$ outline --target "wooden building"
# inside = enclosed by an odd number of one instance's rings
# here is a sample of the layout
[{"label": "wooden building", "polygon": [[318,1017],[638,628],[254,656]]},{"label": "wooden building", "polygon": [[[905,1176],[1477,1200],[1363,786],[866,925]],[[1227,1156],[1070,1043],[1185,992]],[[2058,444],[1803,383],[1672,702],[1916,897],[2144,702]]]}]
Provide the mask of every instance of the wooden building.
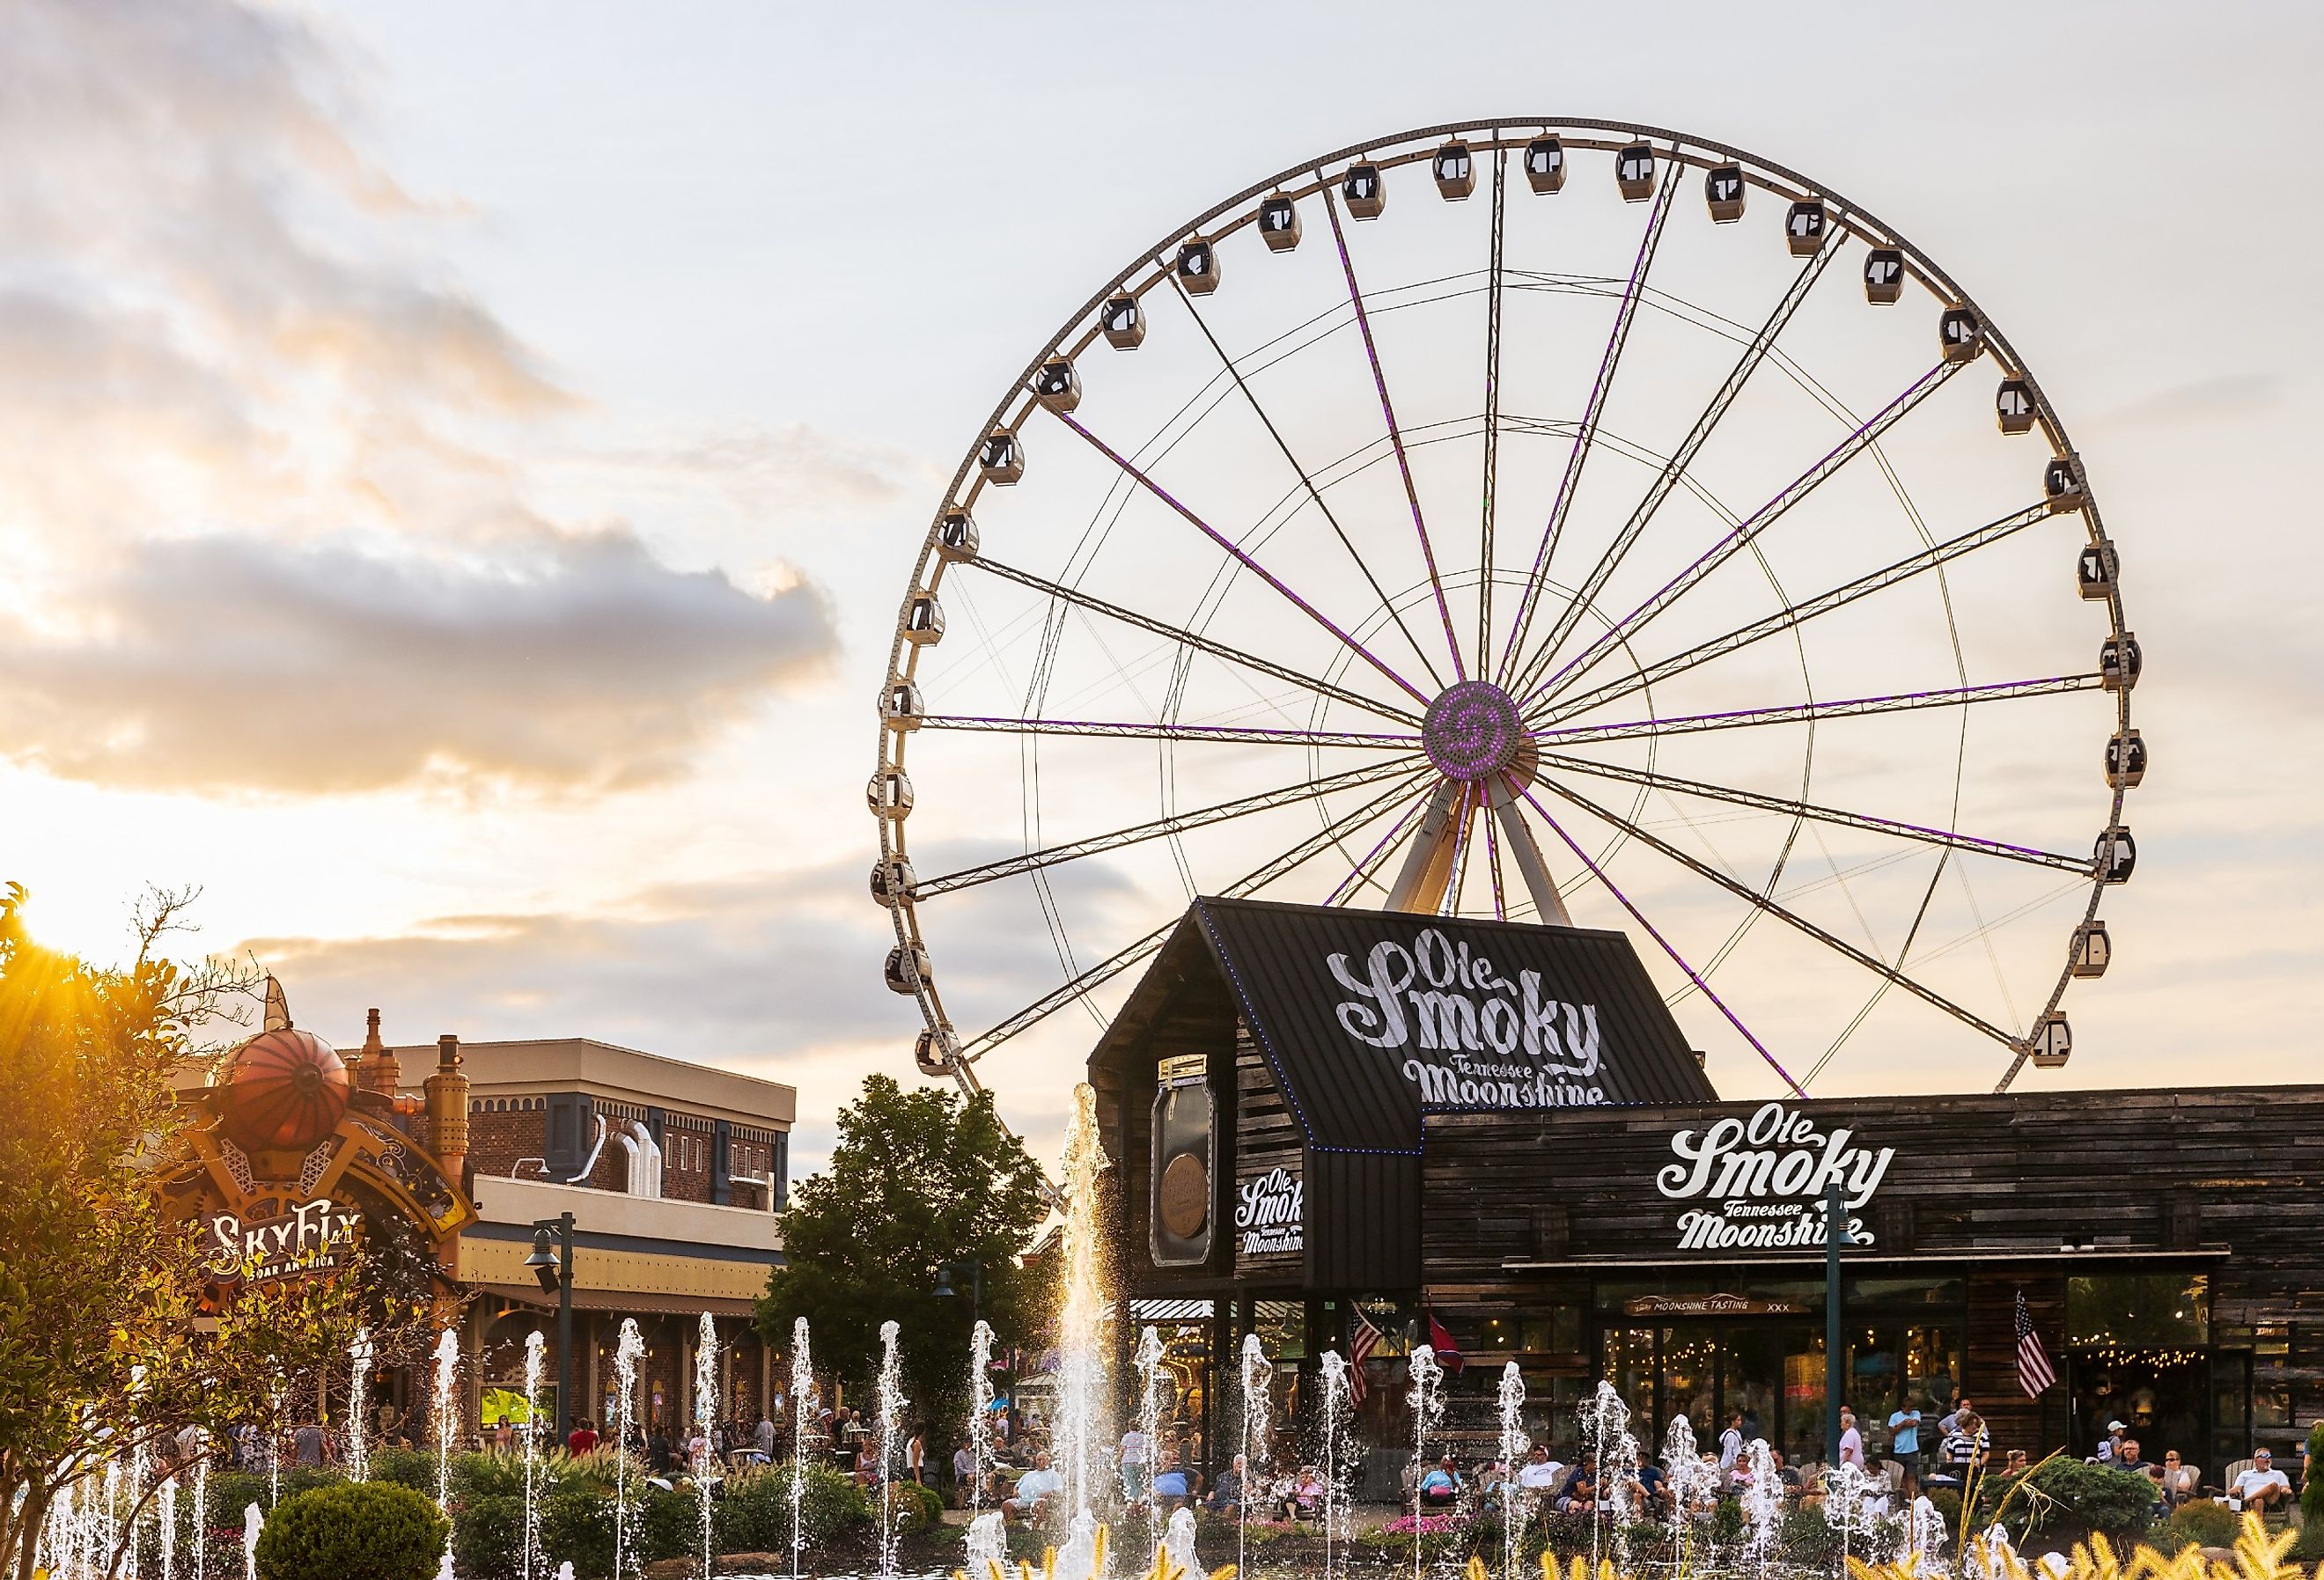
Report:
[{"label": "wooden building", "polygon": [[[1580,1436],[1576,1409],[1605,1377],[1630,1405],[1641,1442],[1683,1410],[1707,1435],[1736,1410],[1796,1461],[1821,1459],[1824,1382],[1824,1193],[1838,1179],[1849,1201],[1842,1285],[1849,1400],[1881,1449],[1892,1410],[1971,1400],[2003,1447],[2085,1453],[2119,1418],[2156,1461],[2170,1448],[2212,1473],[2264,1444],[2283,1458],[2324,1411],[2324,1086],[1721,1102],[1622,934],[1204,899],[1195,902],[1089,1059],[1115,1176],[1127,1289],[1141,1316],[1167,1317],[1183,1412],[1213,1450],[1232,1434],[1231,1390],[1210,1368],[1254,1330],[1277,1361],[1277,1407],[1296,1411],[1325,1349],[1346,1347],[1360,1321],[1378,1331],[1359,1434],[1376,1445],[1408,1445],[1404,1356],[1439,1322],[1468,1363],[1449,1383],[1448,1446],[1486,1454],[1503,1366],[1520,1365],[1533,1435],[1571,1451]],[[2033,1398],[2019,1386],[2015,1314],[2020,1295],[2060,1381]],[[1391,1488],[1403,1448],[1371,1455],[1370,1490]]]}]

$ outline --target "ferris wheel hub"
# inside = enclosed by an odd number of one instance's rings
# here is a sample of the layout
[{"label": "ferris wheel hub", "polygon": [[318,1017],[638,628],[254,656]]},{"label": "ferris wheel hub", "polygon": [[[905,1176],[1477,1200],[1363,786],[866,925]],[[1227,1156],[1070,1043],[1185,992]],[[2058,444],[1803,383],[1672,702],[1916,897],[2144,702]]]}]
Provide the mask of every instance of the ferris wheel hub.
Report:
[{"label": "ferris wheel hub", "polygon": [[1506,689],[1489,681],[1473,679],[1447,688],[1426,707],[1422,725],[1422,745],[1432,764],[1448,779],[1472,783],[1516,772],[1530,781],[1534,756],[1531,740],[1516,701]]}]

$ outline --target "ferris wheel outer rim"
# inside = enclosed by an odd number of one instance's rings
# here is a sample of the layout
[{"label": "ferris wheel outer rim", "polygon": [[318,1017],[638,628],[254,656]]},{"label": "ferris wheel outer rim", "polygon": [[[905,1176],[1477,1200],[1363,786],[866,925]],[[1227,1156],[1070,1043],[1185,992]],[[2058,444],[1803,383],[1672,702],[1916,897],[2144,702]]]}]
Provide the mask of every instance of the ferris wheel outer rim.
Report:
[{"label": "ferris wheel outer rim", "polygon": [[[1851,199],[1789,168],[1727,143],[1640,123],[1562,116],[1514,116],[1443,123],[1353,143],[1286,168],[1238,191],[1165,234],[1071,313],[1014,379],[987,416],[947,485],[922,543],[899,607],[883,688],[914,680],[920,650],[902,634],[912,600],[939,589],[946,562],[936,551],[936,532],[945,513],[972,508],[984,484],[976,472],[980,450],[996,431],[1016,432],[1037,402],[1029,389],[1036,374],[1082,329],[1069,354],[1075,358],[1100,335],[1093,316],[1142,273],[1151,273],[1131,294],[1140,297],[1167,276],[1169,249],[1191,236],[1213,241],[1257,220],[1257,209],[1217,226],[1220,217],[1273,194],[1306,197],[1335,179],[1326,171],[1357,162],[1390,169],[1432,158],[1434,149],[1418,145],[1454,140],[1491,151],[1520,148],[1536,135],[1556,135],[1573,148],[1607,152],[1640,142],[1656,144],[1656,156],[1702,169],[1737,164],[1749,184],[1794,202],[1821,199],[1831,212],[1825,246],[1835,249],[1852,237],[1899,250],[1915,279],[1941,303],[1975,313],[1982,345],[2006,375],[2025,383],[2052,458],[2067,460],[2081,483],[2081,503],[2074,507],[2092,544],[2108,542],[2096,494],[2065,426],[2036,376],[1993,319],[1924,249]],[[890,908],[891,923],[927,1031],[960,1048],[934,983],[919,981],[912,951],[927,952],[913,905],[908,901]],[[2070,935],[2067,960],[1995,1089],[2006,1091],[2031,1056],[2033,1030],[2056,1011],[2072,977]],[[894,730],[879,718],[875,774],[905,772],[907,733]],[[876,813],[881,863],[906,855],[901,818]],[[2127,637],[2118,573],[2105,601],[2112,640]],[[955,1083],[970,1096],[986,1089],[967,1057],[948,1058]],[[2094,921],[2107,886],[2094,860],[2080,927]],[[2129,733],[2131,685],[2114,689],[2116,734]],[[2111,786],[2107,828],[2121,827],[2127,785]]]}]

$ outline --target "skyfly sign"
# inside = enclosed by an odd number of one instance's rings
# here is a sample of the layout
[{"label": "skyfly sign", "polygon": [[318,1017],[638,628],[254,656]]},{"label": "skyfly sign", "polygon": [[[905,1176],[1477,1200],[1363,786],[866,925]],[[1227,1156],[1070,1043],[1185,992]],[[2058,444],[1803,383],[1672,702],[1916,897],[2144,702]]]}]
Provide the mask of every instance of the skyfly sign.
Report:
[{"label": "skyfly sign", "polygon": [[1399,1106],[1409,1118],[1396,1128],[1418,1143],[1418,1115],[1713,1100],[1717,1096],[1625,935],[1617,932],[1247,901],[1198,901],[1214,953],[1238,995],[1255,1038],[1269,1056],[1295,1106],[1320,1114],[1351,1101]]}]

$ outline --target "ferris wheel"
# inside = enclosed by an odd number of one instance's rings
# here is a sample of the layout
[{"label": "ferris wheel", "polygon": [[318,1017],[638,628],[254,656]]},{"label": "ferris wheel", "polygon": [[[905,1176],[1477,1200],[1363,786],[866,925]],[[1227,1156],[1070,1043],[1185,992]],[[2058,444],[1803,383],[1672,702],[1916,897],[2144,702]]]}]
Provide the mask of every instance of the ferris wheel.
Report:
[{"label": "ferris wheel", "polygon": [[1623,929],[1712,1065],[1803,1095],[1818,1078],[1885,1082],[1908,1059],[1960,1089],[2067,1062],[2066,987],[2108,966],[2101,899],[2136,863],[2124,799],[2146,769],[2129,706],[2141,662],[2089,476],[2033,372],[1974,300],[1911,241],[1829,187],[1721,143],[1639,125],[1551,120],[1453,124],[1342,149],[1253,184],[1167,234],[1080,305],[1008,387],[939,501],[899,608],[868,799],[881,834],[871,891],[894,919],[886,984],[919,1006],[918,1067],[965,1087],[1043,1083],[1078,1058],[1195,895],[1245,896]]}]

